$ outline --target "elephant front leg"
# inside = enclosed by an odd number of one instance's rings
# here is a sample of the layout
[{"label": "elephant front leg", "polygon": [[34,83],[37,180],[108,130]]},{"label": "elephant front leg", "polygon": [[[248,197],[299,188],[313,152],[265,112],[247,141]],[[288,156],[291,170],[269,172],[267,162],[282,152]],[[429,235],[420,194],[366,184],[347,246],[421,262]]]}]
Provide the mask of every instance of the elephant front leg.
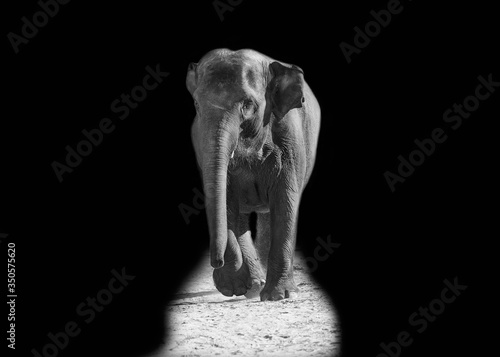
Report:
[{"label": "elephant front leg", "polygon": [[229,218],[228,242],[224,258],[225,262],[224,266],[213,271],[213,278],[217,289],[225,296],[237,296],[244,295],[248,298],[252,298],[258,296],[265,282],[265,277],[256,255],[251,236],[249,225],[249,215],[244,215],[234,214]]},{"label": "elephant front leg", "polygon": [[267,274],[265,286],[260,295],[262,301],[271,300],[280,300],[286,298],[293,298],[298,290],[293,277],[293,261],[296,238],[296,229],[298,209],[300,196],[298,192],[290,192],[290,190],[279,190],[275,194],[270,196],[270,234],[271,242],[268,259]]},{"label": "elephant front leg", "polygon": [[248,288],[246,283],[242,277],[243,273],[243,261],[241,251],[237,241],[236,235],[237,233],[233,224],[228,221],[229,228],[227,232],[228,240],[224,256],[224,266],[213,271],[213,278],[216,288],[224,295],[230,297],[234,295],[238,296],[245,294]]}]

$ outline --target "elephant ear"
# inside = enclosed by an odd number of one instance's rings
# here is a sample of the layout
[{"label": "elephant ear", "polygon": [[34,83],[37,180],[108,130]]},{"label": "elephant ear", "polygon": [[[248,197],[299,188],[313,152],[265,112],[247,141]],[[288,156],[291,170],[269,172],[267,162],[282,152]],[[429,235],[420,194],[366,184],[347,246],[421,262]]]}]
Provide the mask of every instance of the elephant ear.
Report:
[{"label": "elephant ear", "polygon": [[285,65],[276,61],[269,64],[269,72],[270,80],[268,80],[268,84],[266,92],[266,101],[271,104],[271,110],[278,120],[280,120],[291,110],[295,108],[301,108],[304,100],[303,97],[303,85],[304,81],[303,76],[303,71],[298,67],[294,65]]},{"label": "elephant ear", "polygon": [[186,86],[188,90],[191,94],[192,95],[194,91],[197,87],[198,76],[197,73],[197,68],[198,64],[193,62],[189,64],[186,79]]}]

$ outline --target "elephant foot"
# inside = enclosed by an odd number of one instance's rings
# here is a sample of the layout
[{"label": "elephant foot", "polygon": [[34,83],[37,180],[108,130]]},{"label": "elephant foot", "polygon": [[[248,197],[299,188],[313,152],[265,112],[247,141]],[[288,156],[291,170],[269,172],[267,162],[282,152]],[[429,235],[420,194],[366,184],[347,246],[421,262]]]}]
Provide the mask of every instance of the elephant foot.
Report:
[{"label": "elephant foot", "polygon": [[257,297],[265,283],[263,275],[256,272],[251,271],[246,263],[238,262],[230,264],[226,264],[221,268],[213,270],[213,279],[217,290],[226,296],[230,297],[234,295],[239,296],[244,295],[248,298]]},{"label": "elephant foot", "polygon": [[261,279],[257,279],[252,281],[252,285],[250,289],[245,293],[245,297],[249,299],[255,298],[259,296],[261,291],[263,288],[265,284],[265,280]]},{"label": "elephant foot", "polygon": [[289,280],[284,283],[280,284],[266,284],[260,293],[260,297],[261,301],[274,301],[281,300],[287,298],[293,299],[297,297],[299,289],[292,280]]}]

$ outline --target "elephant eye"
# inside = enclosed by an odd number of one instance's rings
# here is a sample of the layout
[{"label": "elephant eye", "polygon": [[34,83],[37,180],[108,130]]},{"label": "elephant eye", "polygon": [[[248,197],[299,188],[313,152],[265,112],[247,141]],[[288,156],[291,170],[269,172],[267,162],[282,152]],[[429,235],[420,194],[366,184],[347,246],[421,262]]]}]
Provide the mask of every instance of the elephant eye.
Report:
[{"label": "elephant eye", "polygon": [[248,118],[252,116],[254,114],[255,110],[255,106],[252,100],[245,100],[241,108],[242,114],[244,118]]},{"label": "elephant eye", "polygon": [[199,111],[199,105],[197,101],[195,100],[194,99],[194,104],[197,111]]}]

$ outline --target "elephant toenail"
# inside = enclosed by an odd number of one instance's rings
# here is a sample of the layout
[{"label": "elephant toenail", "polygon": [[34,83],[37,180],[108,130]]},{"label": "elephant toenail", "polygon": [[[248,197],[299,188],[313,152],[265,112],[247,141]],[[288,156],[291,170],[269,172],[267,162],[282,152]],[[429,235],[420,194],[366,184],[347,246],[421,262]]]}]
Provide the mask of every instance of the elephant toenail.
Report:
[{"label": "elephant toenail", "polygon": [[219,290],[224,296],[231,297],[233,296],[233,291],[229,289],[221,289]]}]

